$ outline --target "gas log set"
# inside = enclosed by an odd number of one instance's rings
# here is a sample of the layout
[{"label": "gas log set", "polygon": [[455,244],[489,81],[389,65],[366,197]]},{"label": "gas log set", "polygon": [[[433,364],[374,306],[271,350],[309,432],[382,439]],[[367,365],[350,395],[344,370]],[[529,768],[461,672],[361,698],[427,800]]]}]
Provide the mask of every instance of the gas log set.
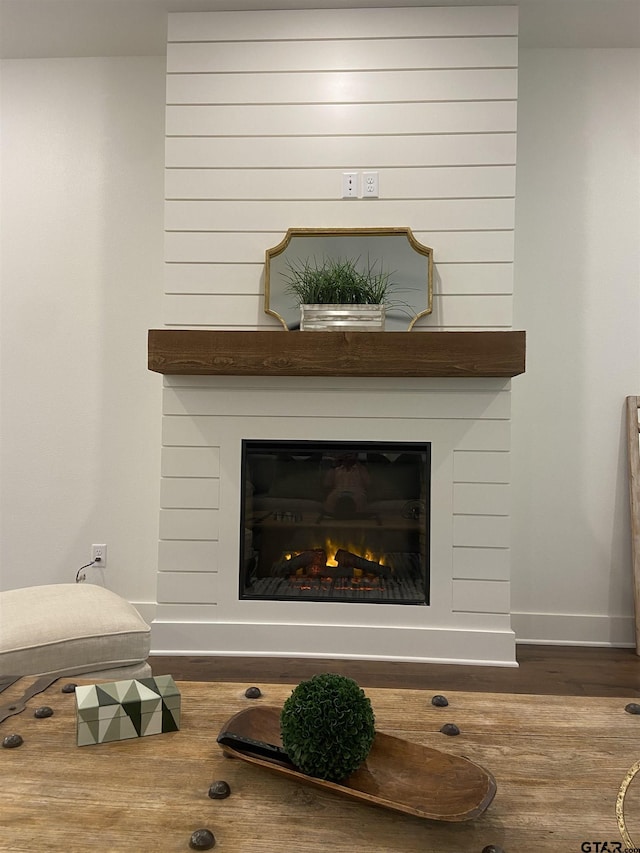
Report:
[{"label": "gas log set", "polygon": [[385,555],[393,567],[366,558],[345,549],[338,549],[333,559],[327,557],[327,551],[321,547],[286,555],[273,565],[271,576],[253,579],[250,588],[251,595],[260,598],[359,601],[374,603],[422,603],[424,599],[424,585],[420,578],[420,560],[417,554],[393,554]]},{"label": "gas log set", "polygon": [[360,575],[365,574],[380,578],[389,578],[391,574],[390,570],[382,564],[365,558],[343,549],[337,551],[333,560],[334,565],[328,559],[327,552],[323,549],[313,549],[304,551],[281,562],[274,567],[273,574],[279,577],[289,577],[297,573],[311,577],[324,577],[332,579],[359,577],[353,573],[355,569]]}]

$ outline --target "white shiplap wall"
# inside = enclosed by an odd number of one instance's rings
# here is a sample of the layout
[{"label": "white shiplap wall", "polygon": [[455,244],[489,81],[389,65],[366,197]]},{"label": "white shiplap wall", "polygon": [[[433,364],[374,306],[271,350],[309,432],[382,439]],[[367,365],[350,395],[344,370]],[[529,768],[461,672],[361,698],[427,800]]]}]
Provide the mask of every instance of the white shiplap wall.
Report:
[{"label": "white shiplap wall", "polygon": [[[434,312],[419,323],[421,327],[502,328],[511,326],[511,309],[516,145],[517,23],[515,7],[422,8],[173,14],[169,19],[166,144],[166,280],[165,323],[170,326],[228,328],[278,327],[278,322],[263,312],[264,250],[279,243],[287,227],[340,227],[411,226],[418,240],[434,248],[436,267]],[[341,199],[341,171],[373,169],[380,173],[380,199]]]},{"label": "white shiplap wall", "polygon": [[[196,377],[167,377],[163,421],[163,470],[157,618],[154,628],[155,650],[336,655],[513,662],[513,636],[509,624],[509,384],[498,380],[305,380]],[[263,312],[264,251],[280,241],[287,227],[410,226],[419,240],[435,250],[434,312],[416,328],[507,328],[511,326],[516,127],[517,21],[514,7],[421,8],[179,14],[170,16],[167,89],[165,325],[214,328],[281,328]],[[239,438],[345,438],[431,440],[434,457],[431,607],[426,608],[308,603],[294,614],[287,603],[237,602],[239,506]],[[340,199],[342,170],[379,170],[380,199]]]}]

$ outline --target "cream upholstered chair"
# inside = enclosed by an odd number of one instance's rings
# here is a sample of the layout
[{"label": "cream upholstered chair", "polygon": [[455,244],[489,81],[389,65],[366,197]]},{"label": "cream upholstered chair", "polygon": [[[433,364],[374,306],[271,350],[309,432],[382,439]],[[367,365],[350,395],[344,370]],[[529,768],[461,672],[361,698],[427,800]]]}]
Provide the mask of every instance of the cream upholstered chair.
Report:
[{"label": "cream upholstered chair", "polygon": [[150,628],[131,604],[114,592],[94,584],[56,584],[16,589],[0,592],[0,675],[60,674],[104,679],[139,678],[151,675],[151,668],[146,661],[150,648]]}]

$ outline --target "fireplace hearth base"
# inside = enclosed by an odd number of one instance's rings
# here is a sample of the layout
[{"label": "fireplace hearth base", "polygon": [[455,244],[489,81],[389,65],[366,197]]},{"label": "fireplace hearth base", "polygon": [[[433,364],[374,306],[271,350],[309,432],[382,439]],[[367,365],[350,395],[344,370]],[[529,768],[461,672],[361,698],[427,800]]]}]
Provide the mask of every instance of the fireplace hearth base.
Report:
[{"label": "fireplace hearth base", "polygon": [[[199,376],[166,378],[163,407],[163,472],[157,608],[152,627],[152,646],[157,653],[331,658],[515,665],[515,639],[510,620],[509,480],[510,382],[499,379],[387,379]],[[289,579],[291,573],[273,573],[285,554],[325,546],[301,534],[323,526],[326,520],[316,504],[306,512],[298,506],[270,505],[242,508],[242,441],[386,443],[430,444],[430,503],[428,544],[423,547],[429,558],[425,603],[399,603],[306,598],[251,598],[250,580]],[[259,525],[272,525],[276,535],[259,570],[252,560],[256,542],[265,532]],[[386,564],[385,554],[420,553],[420,548],[391,541],[374,548],[377,563]],[[363,522],[368,538],[387,531],[383,511]],[[256,512],[258,530],[245,526],[242,513]],[[336,542],[337,546],[356,554],[360,542]],[[420,504],[407,503],[407,515],[420,517]],[[339,525],[353,528],[352,519],[341,519]],[[265,489],[255,490],[262,501]],[[336,552],[326,548],[330,560]]]}]

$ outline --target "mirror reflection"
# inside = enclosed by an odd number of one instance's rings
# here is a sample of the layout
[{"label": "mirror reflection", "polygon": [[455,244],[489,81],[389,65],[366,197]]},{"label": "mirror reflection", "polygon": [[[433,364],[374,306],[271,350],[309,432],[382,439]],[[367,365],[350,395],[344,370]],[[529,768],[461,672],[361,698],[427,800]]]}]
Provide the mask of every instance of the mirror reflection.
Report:
[{"label": "mirror reflection", "polygon": [[418,318],[432,312],[433,250],[417,241],[409,227],[395,228],[353,229],[311,229],[291,228],[278,245],[266,250],[265,267],[265,312],[277,318],[288,331],[300,329],[300,301],[291,291],[292,272],[307,266],[317,269],[326,265],[328,261],[348,262],[365,272],[373,269],[387,276],[391,287],[387,304],[385,329],[389,331],[410,330]]}]

